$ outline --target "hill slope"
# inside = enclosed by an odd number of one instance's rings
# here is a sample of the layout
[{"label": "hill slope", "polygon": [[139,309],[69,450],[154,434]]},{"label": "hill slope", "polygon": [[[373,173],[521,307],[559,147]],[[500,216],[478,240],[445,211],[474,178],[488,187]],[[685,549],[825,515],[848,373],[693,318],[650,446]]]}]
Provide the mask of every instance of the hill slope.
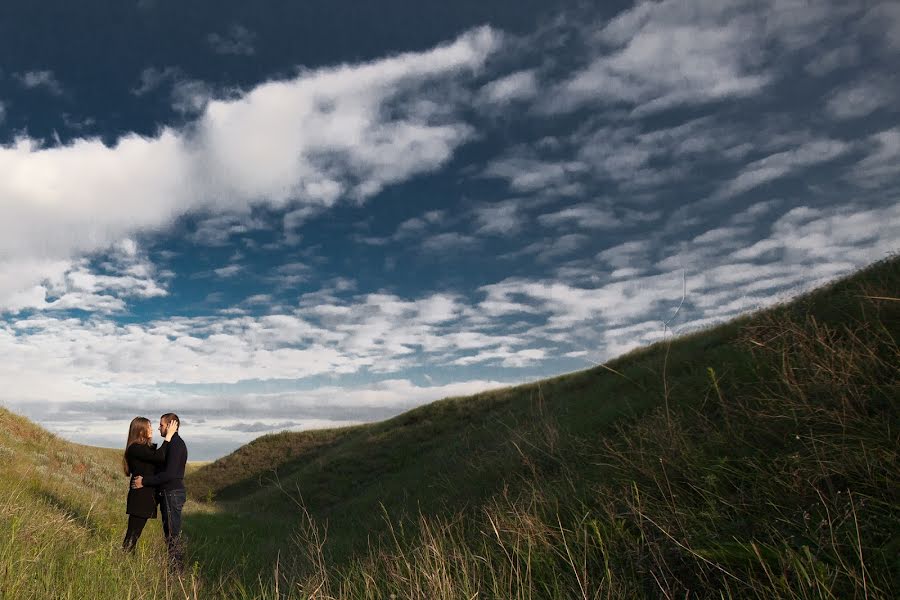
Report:
[{"label": "hill slope", "polygon": [[[587,588],[615,595],[680,595],[719,588],[742,595],[861,595],[897,589],[900,505],[897,430],[900,262],[895,257],[790,303],[715,328],[637,351],[600,367],[533,384],[436,402],[380,423],[341,429],[265,436],[194,473],[188,481],[192,495],[210,506],[186,525],[200,543],[194,550],[202,564],[253,581],[281,556],[281,576],[291,585],[313,584],[335,596],[355,593],[431,597],[469,597],[489,591],[495,597],[588,595]],[[327,541],[316,538],[327,523]],[[236,552],[242,568],[233,571]]]}]

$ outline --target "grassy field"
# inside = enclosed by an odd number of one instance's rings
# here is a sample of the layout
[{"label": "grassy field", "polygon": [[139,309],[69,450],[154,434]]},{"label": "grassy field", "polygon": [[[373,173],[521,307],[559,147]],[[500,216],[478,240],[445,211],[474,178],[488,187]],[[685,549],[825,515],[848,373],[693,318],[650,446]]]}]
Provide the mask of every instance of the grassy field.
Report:
[{"label": "grassy field", "polygon": [[191,498],[184,521],[193,573],[180,583],[163,575],[159,529],[154,522],[138,557],[121,557],[117,550],[124,525],[118,453],[66,444],[17,416],[3,412],[0,523],[11,534],[1,562],[4,597],[335,598],[627,598],[635,597],[886,598],[900,594],[900,392],[898,335],[900,331],[900,262],[895,258],[785,305],[626,355],[596,368],[532,384],[433,403],[384,422],[341,429],[264,436],[218,461],[192,469],[187,479]]}]

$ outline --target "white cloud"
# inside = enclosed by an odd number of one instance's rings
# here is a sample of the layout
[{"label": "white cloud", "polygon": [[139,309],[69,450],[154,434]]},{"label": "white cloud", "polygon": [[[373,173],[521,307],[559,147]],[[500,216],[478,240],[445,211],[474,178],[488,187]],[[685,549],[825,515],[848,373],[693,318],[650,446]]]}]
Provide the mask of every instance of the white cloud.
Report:
[{"label": "white cloud", "polygon": [[[109,147],[98,139],[78,139],[64,146],[46,147],[38,140],[20,137],[12,145],[0,147],[0,196],[5,200],[0,206],[0,278],[6,279],[16,263],[64,260],[104,249],[116,240],[139,231],[164,229],[178,216],[194,210],[243,211],[252,204],[327,206],[342,198],[362,201],[388,185],[444,164],[456,147],[472,135],[471,127],[442,113],[438,121],[405,113],[403,103],[386,112],[383,107],[430,85],[435,79],[452,79],[480,66],[498,43],[498,35],[487,27],[464,34],[454,42],[425,52],[404,54],[366,64],[304,72],[294,80],[265,82],[237,99],[211,101],[196,122],[183,132],[165,128],[154,138],[128,134]],[[15,294],[31,289],[48,273],[36,272],[28,277],[18,277]],[[1,297],[0,308],[5,307],[9,298]]]},{"label": "white cloud", "polygon": [[599,207],[589,203],[583,203],[566,208],[556,212],[540,215],[537,220],[542,224],[548,226],[575,226],[590,229],[610,229],[623,225],[612,210]]},{"label": "white cloud", "polygon": [[578,188],[573,186],[579,175],[587,170],[587,166],[577,161],[545,161],[537,158],[512,156],[495,160],[486,167],[483,174],[488,177],[496,177],[507,179],[511,188],[519,192],[530,192],[542,190],[560,191],[564,193]]},{"label": "white cloud", "polygon": [[642,111],[653,111],[680,104],[706,102],[726,97],[743,96],[758,93],[769,81],[769,76],[754,65],[763,43],[758,20],[717,3],[679,1],[643,2],[622,13],[606,25],[597,35],[596,56],[586,67],[572,75],[547,96],[543,107],[550,112],[566,111],[588,103],[623,103],[640,107]]},{"label": "white cloud", "polygon": [[479,206],[474,211],[475,218],[479,226],[476,233],[483,234],[511,235],[520,231],[526,221],[526,217],[523,213],[523,201],[519,199],[509,199],[503,201]]},{"label": "white cloud", "polygon": [[897,180],[898,176],[898,170],[897,166],[900,162],[900,127],[895,127],[880,132],[869,137],[866,146],[871,151],[851,171],[850,178],[856,183],[865,188],[876,188]]},{"label": "white cloud", "polygon": [[597,258],[615,268],[622,269],[643,266],[648,262],[648,257],[654,246],[651,241],[646,240],[633,240],[625,242],[602,251],[597,256]]},{"label": "white cloud", "polygon": [[266,228],[266,223],[261,219],[248,214],[225,213],[204,218],[197,223],[193,232],[188,235],[187,239],[196,244],[208,246],[225,246],[231,242],[232,237]]},{"label": "white cloud", "polygon": [[[0,298],[5,299],[5,310],[15,313],[25,310],[62,310],[75,309],[108,313],[123,311],[126,299],[161,297],[167,295],[167,290],[158,280],[161,276],[150,261],[139,250],[133,240],[125,239],[115,244],[106,262],[96,266],[87,259],[67,260],[52,260],[30,259],[0,264],[9,277],[0,279]],[[35,282],[29,287],[22,289],[21,281],[30,279]],[[40,274],[40,278],[35,278],[35,274]]]},{"label": "white cloud", "polygon": [[481,101],[493,105],[505,105],[515,101],[528,100],[533,98],[537,93],[537,80],[534,70],[524,70],[507,75],[484,86],[479,93]]},{"label": "white cloud", "polygon": [[35,71],[30,71],[22,73],[16,73],[14,76],[19,82],[21,86],[27,89],[40,89],[54,95],[62,95],[63,91],[63,87],[51,70],[39,70]]},{"label": "white cloud", "polygon": [[718,193],[718,198],[727,198],[743,193],[766,183],[783,177],[797,170],[818,164],[830,161],[846,153],[850,148],[849,144],[839,140],[819,139],[803,143],[800,147],[776,153],[750,163],[743,168],[736,178],[721,187]]},{"label": "white cloud", "polygon": [[541,361],[546,357],[546,352],[542,349],[536,349],[532,348],[514,351],[504,347],[494,350],[483,351],[473,355],[461,357],[453,361],[452,364],[463,366],[482,363],[498,362],[499,366],[517,368],[529,366]]},{"label": "white cloud", "polygon": [[221,278],[229,278],[234,276],[244,270],[242,265],[231,264],[224,267],[218,268],[213,270],[215,275]]}]

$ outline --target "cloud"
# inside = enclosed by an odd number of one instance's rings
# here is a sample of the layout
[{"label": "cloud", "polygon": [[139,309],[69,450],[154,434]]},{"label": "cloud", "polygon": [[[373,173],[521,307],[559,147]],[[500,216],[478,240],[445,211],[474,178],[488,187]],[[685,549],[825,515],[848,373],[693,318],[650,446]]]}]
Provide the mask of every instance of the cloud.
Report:
[{"label": "cloud", "polygon": [[58,96],[63,94],[63,87],[51,70],[37,70],[14,74],[14,78],[18,81],[21,86],[27,89],[33,89],[42,90],[54,95]]},{"label": "cloud", "polygon": [[473,355],[461,357],[452,362],[456,365],[469,365],[487,362],[499,362],[500,366],[511,368],[519,368],[529,366],[539,362],[546,357],[546,351],[542,349],[538,349],[532,348],[513,351],[508,348],[503,347],[496,350],[483,351]]},{"label": "cloud", "polygon": [[285,421],[264,423],[260,421],[256,421],[251,423],[241,422],[229,425],[221,426],[221,430],[234,431],[248,433],[253,433],[289,430],[293,428],[303,427],[305,429],[309,429],[308,423],[304,423],[296,421]]},{"label": "cloud", "polygon": [[228,29],[227,33],[222,34],[216,33],[210,33],[207,37],[207,41],[215,53],[227,55],[252,56],[255,52],[254,44],[256,35],[245,27],[238,24],[234,24]]},{"label": "cloud", "polygon": [[589,203],[581,203],[553,213],[547,213],[539,216],[537,221],[546,226],[576,226],[588,229],[607,229],[619,227],[622,223],[611,210],[602,208]]},{"label": "cloud", "polygon": [[197,223],[193,232],[188,235],[187,239],[195,244],[207,246],[225,246],[231,243],[232,238],[239,235],[265,229],[267,225],[263,219],[247,214],[225,213],[204,218]]},{"label": "cloud", "polygon": [[726,198],[741,194],[766,183],[783,177],[795,171],[814,165],[830,161],[846,153],[850,148],[849,144],[839,140],[823,139],[818,139],[804,143],[800,146],[792,149],[776,153],[750,163],[743,168],[736,178],[721,187],[718,193],[718,198]]},{"label": "cloud", "polygon": [[429,237],[423,241],[422,248],[428,252],[439,253],[450,251],[456,251],[473,248],[479,245],[479,240],[475,237],[457,232],[444,232]]},{"label": "cloud", "polygon": [[857,45],[849,42],[848,44],[834,48],[818,55],[805,66],[805,70],[811,75],[820,77],[839,69],[856,66],[860,61],[860,51]]},{"label": "cloud", "polygon": [[479,95],[481,102],[493,105],[506,105],[515,101],[529,100],[535,97],[538,91],[537,77],[534,70],[529,69],[515,72],[487,84],[481,88]]},{"label": "cloud", "polygon": [[653,249],[653,245],[650,240],[631,240],[609,248],[600,252],[597,256],[598,259],[617,269],[632,268],[646,265],[649,255]]},{"label": "cloud", "polygon": [[509,199],[499,202],[478,206],[473,212],[478,227],[475,233],[482,234],[491,234],[508,236],[519,232],[526,222],[527,218],[523,213],[523,199]]},{"label": "cloud", "polygon": [[171,105],[174,110],[182,114],[197,114],[202,112],[213,97],[213,90],[211,86],[203,81],[195,80],[177,80],[172,84],[171,99]]},{"label": "cloud", "polygon": [[898,177],[897,166],[900,162],[900,127],[895,127],[872,135],[867,140],[866,146],[869,150],[868,154],[854,166],[849,176],[852,181],[864,188],[877,188],[896,181]]},{"label": "cloud", "polygon": [[894,2],[887,1],[876,4],[869,9],[863,20],[868,27],[870,31],[878,37],[888,51],[900,51],[900,7]]},{"label": "cloud", "polygon": [[148,67],[141,72],[138,85],[131,90],[132,94],[139,97],[153,92],[165,86],[170,85],[169,97],[171,106],[175,111],[184,115],[195,115],[202,112],[215,95],[215,91],[211,85],[203,81],[188,77],[179,67],[166,67],[162,69],[154,67]]},{"label": "cloud", "polygon": [[[0,182],[0,257],[0,280],[22,260],[63,260],[104,249],[116,240],[137,232],[167,228],[177,216],[193,211],[235,212],[260,203],[275,206],[329,206],[341,199],[362,202],[387,186],[444,164],[458,146],[474,135],[470,125],[442,114],[436,122],[409,107],[405,99],[441,79],[455,79],[479,68],[498,43],[498,35],[488,27],[471,31],[451,43],[424,52],[403,54],[366,64],[304,72],[293,80],[265,82],[236,99],[211,101],[196,122],[183,131],[165,128],[152,138],[129,133],[109,147],[98,139],[77,139],[64,146],[45,146],[41,141],[20,136],[11,145],[0,147],[0,170],[6,175]],[[47,273],[38,272],[19,280],[19,292],[32,288]],[[8,301],[0,297],[0,308]]]},{"label": "cloud", "polygon": [[231,264],[224,267],[218,268],[213,270],[214,274],[218,277],[223,278],[229,278],[234,276],[243,271],[244,267],[240,265]]},{"label": "cloud", "polygon": [[178,67],[166,67],[162,69],[154,67],[147,67],[140,73],[138,85],[131,89],[131,93],[136,96],[142,96],[155,90],[165,83],[183,78],[183,72]]},{"label": "cloud", "polygon": [[759,22],[751,15],[738,13],[727,6],[716,3],[667,1],[657,3],[643,2],[621,13],[596,34],[591,46],[597,54],[586,66],[563,81],[548,95],[542,107],[549,112],[566,112],[587,104],[624,104],[640,108],[642,112],[658,111],[675,105],[701,103],[724,98],[752,95],[764,88],[771,78],[757,65],[762,39]]},{"label": "cloud", "polygon": [[526,156],[512,156],[494,160],[485,168],[483,175],[487,177],[496,177],[506,179],[513,190],[519,192],[533,192],[541,190],[556,191],[560,193],[567,193],[574,192],[579,189],[575,183],[579,175],[587,170],[586,164],[576,161],[558,161],[554,162]]},{"label": "cloud", "polygon": [[[9,264],[7,271],[9,279],[0,279],[0,298],[6,299],[5,310],[14,313],[28,310],[51,311],[79,309],[83,311],[107,313],[124,311],[126,299],[142,299],[165,296],[168,292],[154,266],[139,250],[134,240],[124,239],[113,246],[112,252],[108,253],[105,261],[101,263],[85,258],[74,260],[27,260]],[[33,276],[36,272],[43,276],[30,287],[22,289],[21,281]]]},{"label": "cloud", "polygon": [[881,78],[877,79],[866,79],[855,81],[836,90],[828,98],[825,108],[826,112],[836,119],[846,120],[864,117],[881,108],[895,105],[898,97],[895,91],[898,83],[890,78]]}]

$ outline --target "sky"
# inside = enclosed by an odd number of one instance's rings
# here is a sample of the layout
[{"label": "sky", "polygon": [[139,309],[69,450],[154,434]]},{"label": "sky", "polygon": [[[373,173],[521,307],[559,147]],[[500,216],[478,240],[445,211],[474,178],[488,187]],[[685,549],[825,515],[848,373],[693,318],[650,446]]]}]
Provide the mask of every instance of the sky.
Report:
[{"label": "sky", "polygon": [[266,432],[346,425],[383,419],[424,403],[582,369],[671,335],[697,330],[788,298],[897,252],[900,241],[900,3],[814,0],[685,0],[653,2],[439,1],[192,1],[8,0],[0,6],[0,403],[74,442],[122,447],[131,417],[178,412],[192,460],[214,459]]}]

